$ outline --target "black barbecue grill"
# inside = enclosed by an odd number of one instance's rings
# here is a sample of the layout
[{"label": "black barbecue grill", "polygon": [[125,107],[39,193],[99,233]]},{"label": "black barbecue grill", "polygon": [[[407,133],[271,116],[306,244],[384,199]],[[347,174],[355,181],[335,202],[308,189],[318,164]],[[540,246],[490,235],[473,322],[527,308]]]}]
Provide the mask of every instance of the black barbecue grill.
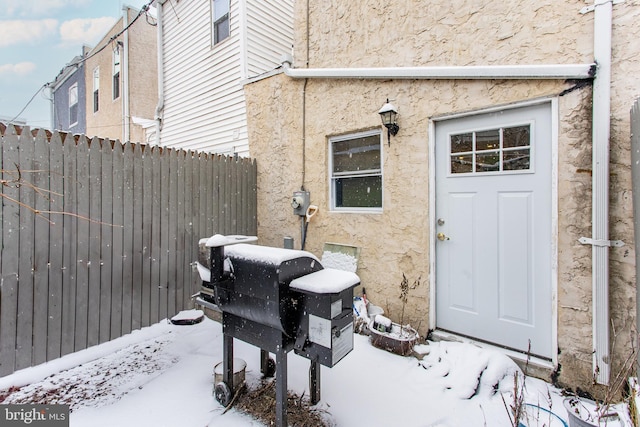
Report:
[{"label": "black barbecue grill", "polygon": [[[278,426],[286,427],[287,365],[287,353],[292,350],[298,354],[311,360],[310,388],[312,404],[320,400],[319,364],[332,367],[353,349],[353,333],[352,310],[353,288],[359,284],[359,277],[354,273],[331,269],[324,269],[319,260],[309,252],[247,244],[258,239],[254,237],[216,235],[207,240],[206,245],[210,250],[209,262],[210,280],[203,280],[200,299],[208,304],[215,304],[222,312],[223,336],[223,381],[215,386],[216,399],[226,407],[233,397],[233,337],[261,348],[261,372],[269,377],[277,370],[276,387],[276,421]],[[269,357],[269,352],[276,354],[275,364]]]}]

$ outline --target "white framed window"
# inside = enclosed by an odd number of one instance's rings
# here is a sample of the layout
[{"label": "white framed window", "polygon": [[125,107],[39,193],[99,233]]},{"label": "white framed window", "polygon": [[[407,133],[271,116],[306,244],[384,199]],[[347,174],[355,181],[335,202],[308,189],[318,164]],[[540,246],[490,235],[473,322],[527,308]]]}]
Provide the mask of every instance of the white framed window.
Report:
[{"label": "white framed window", "polygon": [[68,91],[69,113],[69,127],[76,125],[78,121],[78,86],[77,82],[70,86]]},{"label": "white framed window", "polygon": [[120,97],[120,77],[121,63],[120,46],[116,43],[116,48],[113,52],[112,82],[112,99],[115,100]]},{"label": "white framed window", "polygon": [[230,0],[212,0],[213,20],[212,30],[213,32],[213,44],[216,45],[229,37],[230,33],[229,19],[230,5]]},{"label": "white framed window", "polygon": [[329,138],[330,187],[331,211],[361,211],[378,212],[382,211],[383,193],[382,155],[382,132],[377,130]]},{"label": "white framed window", "polygon": [[98,112],[99,108],[99,92],[100,78],[99,67],[96,67],[93,71],[93,113]]}]

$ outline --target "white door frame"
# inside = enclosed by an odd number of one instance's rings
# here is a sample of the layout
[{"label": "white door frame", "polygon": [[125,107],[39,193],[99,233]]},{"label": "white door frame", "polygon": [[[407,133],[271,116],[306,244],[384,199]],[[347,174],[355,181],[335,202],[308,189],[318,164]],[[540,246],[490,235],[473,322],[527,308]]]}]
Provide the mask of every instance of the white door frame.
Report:
[{"label": "white door frame", "polygon": [[[555,368],[557,364],[558,342],[557,324],[558,314],[558,209],[558,140],[559,120],[558,97],[549,97],[537,99],[463,112],[430,117],[428,134],[429,148],[429,233],[430,277],[429,314],[429,326],[437,335],[438,327],[436,320],[436,239],[434,231],[436,227],[436,189],[435,128],[437,122],[465,117],[546,103],[550,104],[551,114],[551,136],[552,140],[551,153],[551,224],[551,234],[550,238],[551,246],[551,316],[552,362],[532,357],[531,362],[543,367]],[[515,359],[526,359],[527,355],[511,350],[500,349]],[[480,346],[489,347],[495,347],[483,342],[477,342]],[[468,338],[456,337],[464,341],[472,341]],[[445,335],[452,336],[448,331]]]}]

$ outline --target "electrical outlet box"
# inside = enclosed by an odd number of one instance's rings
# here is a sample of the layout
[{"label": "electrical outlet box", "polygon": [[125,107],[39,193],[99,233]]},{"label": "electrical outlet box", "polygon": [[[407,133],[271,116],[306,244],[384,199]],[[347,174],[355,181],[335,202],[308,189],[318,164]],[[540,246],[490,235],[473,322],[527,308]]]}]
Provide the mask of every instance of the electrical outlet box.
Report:
[{"label": "electrical outlet box", "polygon": [[293,193],[291,204],[294,215],[305,216],[310,203],[310,193],[307,191],[297,191]]}]

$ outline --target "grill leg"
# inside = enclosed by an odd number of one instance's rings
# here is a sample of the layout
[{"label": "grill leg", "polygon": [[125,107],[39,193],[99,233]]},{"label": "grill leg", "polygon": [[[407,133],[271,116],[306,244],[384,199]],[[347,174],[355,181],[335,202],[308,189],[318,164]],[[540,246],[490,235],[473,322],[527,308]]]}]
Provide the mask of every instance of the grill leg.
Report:
[{"label": "grill leg", "polygon": [[276,354],[276,368],[277,372],[276,379],[276,427],[287,427],[287,353],[281,348]]},{"label": "grill leg", "polygon": [[262,349],[260,350],[261,372],[264,377],[273,377],[276,371],[276,366],[268,351]]},{"label": "grill leg", "polygon": [[264,376],[270,376],[267,373],[268,366],[269,354],[268,352],[262,349],[260,350],[261,372]]},{"label": "grill leg", "polygon": [[235,393],[233,381],[233,337],[223,333],[223,382],[226,383],[230,390],[232,395]]},{"label": "grill leg", "polygon": [[313,405],[317,404],[321,398],[321,377],[320,373],[321,367],[317,361],[313,360],[311,362],[309,374],[310,399],[310,403]]}]

